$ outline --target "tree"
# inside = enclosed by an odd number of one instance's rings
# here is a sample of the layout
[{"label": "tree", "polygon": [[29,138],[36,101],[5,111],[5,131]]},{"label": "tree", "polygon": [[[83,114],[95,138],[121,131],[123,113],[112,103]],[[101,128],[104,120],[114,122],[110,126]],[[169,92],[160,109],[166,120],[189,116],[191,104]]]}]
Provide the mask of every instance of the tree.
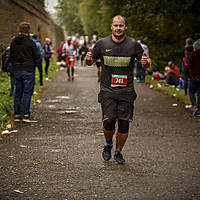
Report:
[{"label": "tree", "polygon": [[59,0],[60,6],[60,15],[62,18],[62,23],[66,25],[67,30],[71,30],[73,32],[81,32],[90,36],[95,32],[100,38],[110,34],[110,28],[111,18],[118,13],[127,17],[128,27],[127,34],[137,40],[142,39],[147,43],[150,49],[150,55],[154,63],[155,63],[159,66],[158,70],[162,71],[169,60],[174,60],[180,67],[182,58],[181,57],[186,38],[191,37],[195,40],[200,38],[200,25],[199,27],[200,19],[200,0],[150,0],[123,0],[125,1],[117,0]]},{"label": "tree", "polygon": [[73,35],[77,33],[81,34],[80,35],[84,34],[82,24],[81,25],[80,19],[78,15],[78,8],[81,1],[82,0],[58,0],[58,5],[56,8],[56,9],[58,13],[58,17],[60,20],[60,24],[65,27],[66,31],[68,35]]}]

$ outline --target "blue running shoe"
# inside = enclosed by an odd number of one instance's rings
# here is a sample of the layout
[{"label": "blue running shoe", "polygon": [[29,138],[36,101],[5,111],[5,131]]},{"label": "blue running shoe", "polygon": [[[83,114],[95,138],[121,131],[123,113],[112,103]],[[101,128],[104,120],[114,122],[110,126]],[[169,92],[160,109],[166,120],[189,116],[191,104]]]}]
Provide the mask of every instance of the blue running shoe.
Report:
[{"label": "blue running shoe", "polygon": [[124,158],[123,157],[121,152],[119,151],[115,151],[114,158],[118,164],[124,164],[125,162]]},{"label": "blue running shoe", "polygon": [[106,144],[104,147],[102,154],[104,160],[107,161],[111,159],[111,154],[112,146],[114,145],[110,144],[112,145],[108,144]]}]

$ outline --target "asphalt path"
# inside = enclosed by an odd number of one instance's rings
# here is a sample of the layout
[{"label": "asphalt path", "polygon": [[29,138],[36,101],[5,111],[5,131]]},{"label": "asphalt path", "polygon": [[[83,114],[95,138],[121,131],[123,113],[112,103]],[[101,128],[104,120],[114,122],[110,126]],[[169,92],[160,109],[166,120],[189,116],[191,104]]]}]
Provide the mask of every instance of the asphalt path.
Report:
[{"label": "asphalt path", "polygon": [[200,119],[192,117],[191,110],[185,109],[185,105],[175,99],[150,88],[148,84],[135,83],[136,90],[138,96],[135,102],[135,110],[134,121],[131,123],[129,137],[122,153],[127,162],[123,165],[118,165],[113,158],[107,162],[103,161],[101,155],[104,143],[104,138],[102,130],[101,113],[100,106],[97,101],[97,97],[99,90],[99,84],[97,80],[97,70],[95,66],[85,67],[76,66],[75,71],[76,75],[74,82],[68,82],[65,70],[59,71],[54,77],[47,82],[43,88],[38,102],[32,105],[32,112],[38,122],[33,124],[21,122],[15,123],[13,129],[19,131],[4,137],[0,144],[0,200],[20,199],[77,200],[90,200],[97,199],[116,200],[120,199],[127,200],[200,200]]}]

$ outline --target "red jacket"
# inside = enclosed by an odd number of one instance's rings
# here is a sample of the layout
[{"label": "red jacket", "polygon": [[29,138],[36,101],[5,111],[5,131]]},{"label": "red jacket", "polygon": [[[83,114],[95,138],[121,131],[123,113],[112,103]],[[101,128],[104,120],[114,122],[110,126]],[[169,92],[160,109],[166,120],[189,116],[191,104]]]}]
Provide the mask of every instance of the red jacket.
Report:
[{"label": "red jacket", "polygon": [[180,78],[180,72],[179,68],[175,65],[174,64],[174,68],[171,68],[170,66],[170,72],[174,72],[172,73],[176,74],[177,77]]}]

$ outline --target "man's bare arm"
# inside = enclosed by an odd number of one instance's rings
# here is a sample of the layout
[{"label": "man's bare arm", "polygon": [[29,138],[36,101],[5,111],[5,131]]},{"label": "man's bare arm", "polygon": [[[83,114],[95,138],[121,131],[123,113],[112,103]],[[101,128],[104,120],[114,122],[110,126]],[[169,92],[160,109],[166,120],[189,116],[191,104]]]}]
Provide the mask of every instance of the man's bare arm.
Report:
[{"label": "man's bare arm", "polygon": [[150,58],[143,53],[142,57],[140,61],[142,65],[143,68],[147,68],[150,67],[151,63],[151,62]]},{"label": "man's bare arm", "polygon": [[92,57],[92,53],[90,52],[88,52],[85,57],[85,63],[90,66],[91,65],[95,62],[97,62],[95,61],[97,60]]}]

